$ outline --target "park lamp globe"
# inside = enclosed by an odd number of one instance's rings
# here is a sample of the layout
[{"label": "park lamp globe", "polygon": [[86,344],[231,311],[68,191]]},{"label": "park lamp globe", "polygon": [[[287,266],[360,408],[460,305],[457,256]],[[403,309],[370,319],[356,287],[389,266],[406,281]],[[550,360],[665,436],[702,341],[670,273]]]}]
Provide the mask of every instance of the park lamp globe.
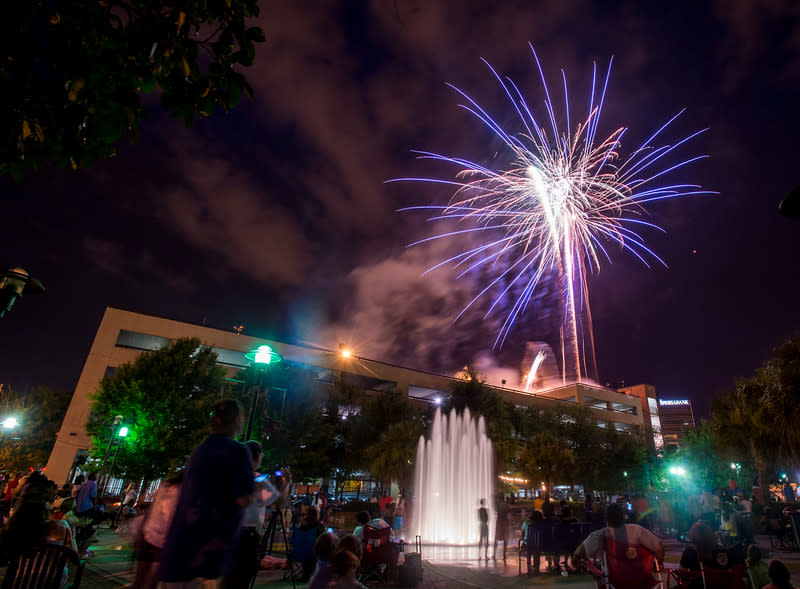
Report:
[{"label": "park lamp globe", "polygon": [[29,274],[25,269],[18,267],[14,267],[0,274],[0,318],[11,309],[17,298],[21,298],[26,294],[41,294],[45,289],[41,282]]},{"label": "park lamp globe", "polygon": [[281,361],[281,357],[269,345],[263,344],[245,354],[245,357],[256,365],[267,365],[277,363]]},{"label": "park lamp globe", "polygon": [[681,477],[685,477],[687,474],[686,470],[681,466],[680,465],[676,465],[669,468],[669,473]]},{"label": "park lamp globe", "polygon": [[0,423],[3,429],[13,429],[18,425],[18,421],[15,417],[11,416],[6,418]]},{"label": "park lamp globe", "polygon": [[248,440],[251,434],[257,409],[262,386],[263,379],[267,366],[281,362],[281,356],[276,352],[268,344],[262,344],[245,354],[245,358],[251,361],[254,366],[261,368],[260,375],[257,387],[252,397],[251,403],[244,432],[244,439]]}]

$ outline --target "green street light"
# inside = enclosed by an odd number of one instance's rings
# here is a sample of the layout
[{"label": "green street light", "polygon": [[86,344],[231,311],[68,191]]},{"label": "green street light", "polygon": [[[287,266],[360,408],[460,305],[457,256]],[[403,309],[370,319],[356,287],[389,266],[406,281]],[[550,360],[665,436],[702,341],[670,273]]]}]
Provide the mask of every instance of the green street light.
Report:
[{"label": "green street light", "polygon": [[18,424],[17,418],[10,416],[0,421],[0,441],[4,438],[7,431],[14,429]]},{"label": "green street light", "polygon": [[[115,465],[120,446],[122,442],[122,439],[126,438],[129,432],[129,428],[126,426],[121,426],[117,432],[117,436],[118,440],[109,471],[105,481],[103,485],[103,493],[105,492],[106,484],[107,480],[112,477],[113,470]],[[101,497],[103,496],[101,493]]]},{"label": "green street light", "polygon": [[670,467],[669,472],[674,475],[681,476],[681,477],[686,476],[686,470],[681,466],[674,466]]},{"label": "green street light", "polygon": [[276,363],[281,361],[281,357],[269,345],[263,344],[245,354],[245,357],[256,365],[266,365]]},{"label": "green street light", "polygon": [[244,440],[248,440],[251,434],[254,420],[258,405],[264,374],[268,365],[275,364],[281,361],[282,357],[267,344],[262,344],[244,355],[249,360],[256,366],[261,368],[258,385],[256,390],[252,396],[251,405],[244,434]]}]

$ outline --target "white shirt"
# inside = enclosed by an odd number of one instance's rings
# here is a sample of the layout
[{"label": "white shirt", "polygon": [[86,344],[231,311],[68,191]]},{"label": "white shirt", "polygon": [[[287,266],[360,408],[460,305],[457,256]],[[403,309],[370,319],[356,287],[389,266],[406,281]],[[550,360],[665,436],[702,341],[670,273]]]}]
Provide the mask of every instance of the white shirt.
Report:
[{"label": "white shirt", "polygon": [[241,525],[243,527],[253,527],[257,528],[259,532],[263,531],[264,522],[266,513],[266,508],[276,502],[280,497],[280,493],[268,479],[255,484],[254,500],[245,508]]},{"label": "white shirt", "polygon": [[624,533],[622,528],[612,528],[608,527],[603,529],[594,531],[584,540],[583,544],[587,554],[591,558],[598,558],[602,555],[603,547],[602,537],[607,533],[617,542],[623,542],[629,544],[637,544],[643,546],[654,553],[662,547],[661,541],[651,532],[645,528],[636,524],[624,524]]},{"label": "white shirt", "polygon": [[146,541],[151,544],[159,548],[163,548],[180,493],[180,485],[164,482],[159,488],[143,524],[143,534]]}]

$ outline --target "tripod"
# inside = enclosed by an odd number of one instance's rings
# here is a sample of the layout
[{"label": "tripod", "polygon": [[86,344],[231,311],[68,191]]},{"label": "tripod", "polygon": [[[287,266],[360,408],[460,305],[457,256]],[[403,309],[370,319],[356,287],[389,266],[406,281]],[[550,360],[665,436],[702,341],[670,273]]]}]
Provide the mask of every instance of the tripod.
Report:
[{"label": "tripod", "polygon": [[[279,506],[273,508],[269,516],[269,520],[259,546],[258,552],[259,562],[264,554],[272,554],[273,550],[274,538],[275,532],[279,524],[283,540],[283,544],[286,558],[285,571],[287,570],[291,578],[293,589],[296,589],[295,576],[295,564],[292,558],[290,547],[288,541],[281,508]],[[252,588],[255,581],[255,574],[250,582],[250,588]],[[287,573],[284,572],[284,579]]]}]

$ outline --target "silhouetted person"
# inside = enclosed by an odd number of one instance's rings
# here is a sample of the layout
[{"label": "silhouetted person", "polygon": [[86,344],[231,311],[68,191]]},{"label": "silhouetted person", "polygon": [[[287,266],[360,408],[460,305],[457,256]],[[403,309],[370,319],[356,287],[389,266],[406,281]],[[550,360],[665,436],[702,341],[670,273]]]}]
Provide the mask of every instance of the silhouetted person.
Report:
[{"label": "silhouetted person", "polygon": [[488,560],[488,544],[489,540],[488,513],[487,509],[485,507],[485,499],[481,498],[480,503],[481,506],[478,511],[478,515],[480,523],[480,533],[478,546],[479,552],[479,559],[480,555],[481,546],[483,546],[485,551],[485,559]]},{"label": "silhouetted person", "polygon": [[160,578],[167,589],[188,587],[197,580],[206,589],[221,587],[222,578],[229,568],[231,559],[237,545],[239,527],[244,509],[252,500],[254,480],[250,453],[245,446],[234,439],[242,430],[244,419],[242,407],[236,400],[226,399],[218,402],[213,406],[211,416],[211,433],[192,453],[188,461],[177,505],[164,546],[159,571]]},{"label": "silhouetted person", "polygon": [[776,558],[770,561],[768,568],[768,575],[772,582],[771,584],[765,586],[764,589],[794,589],[794,588],[790,581],[790,572],[784,563]]},{"label": "silhouetted person", "polygon": [[503,545],[502,560],[506,560],[509,517],[509,513],[508,506],[502,494],[498,496],[498,501],[496,521],[495,539],[493,543],[493,559],[496,559],[497,549],[497,543],[501,541]]}]

